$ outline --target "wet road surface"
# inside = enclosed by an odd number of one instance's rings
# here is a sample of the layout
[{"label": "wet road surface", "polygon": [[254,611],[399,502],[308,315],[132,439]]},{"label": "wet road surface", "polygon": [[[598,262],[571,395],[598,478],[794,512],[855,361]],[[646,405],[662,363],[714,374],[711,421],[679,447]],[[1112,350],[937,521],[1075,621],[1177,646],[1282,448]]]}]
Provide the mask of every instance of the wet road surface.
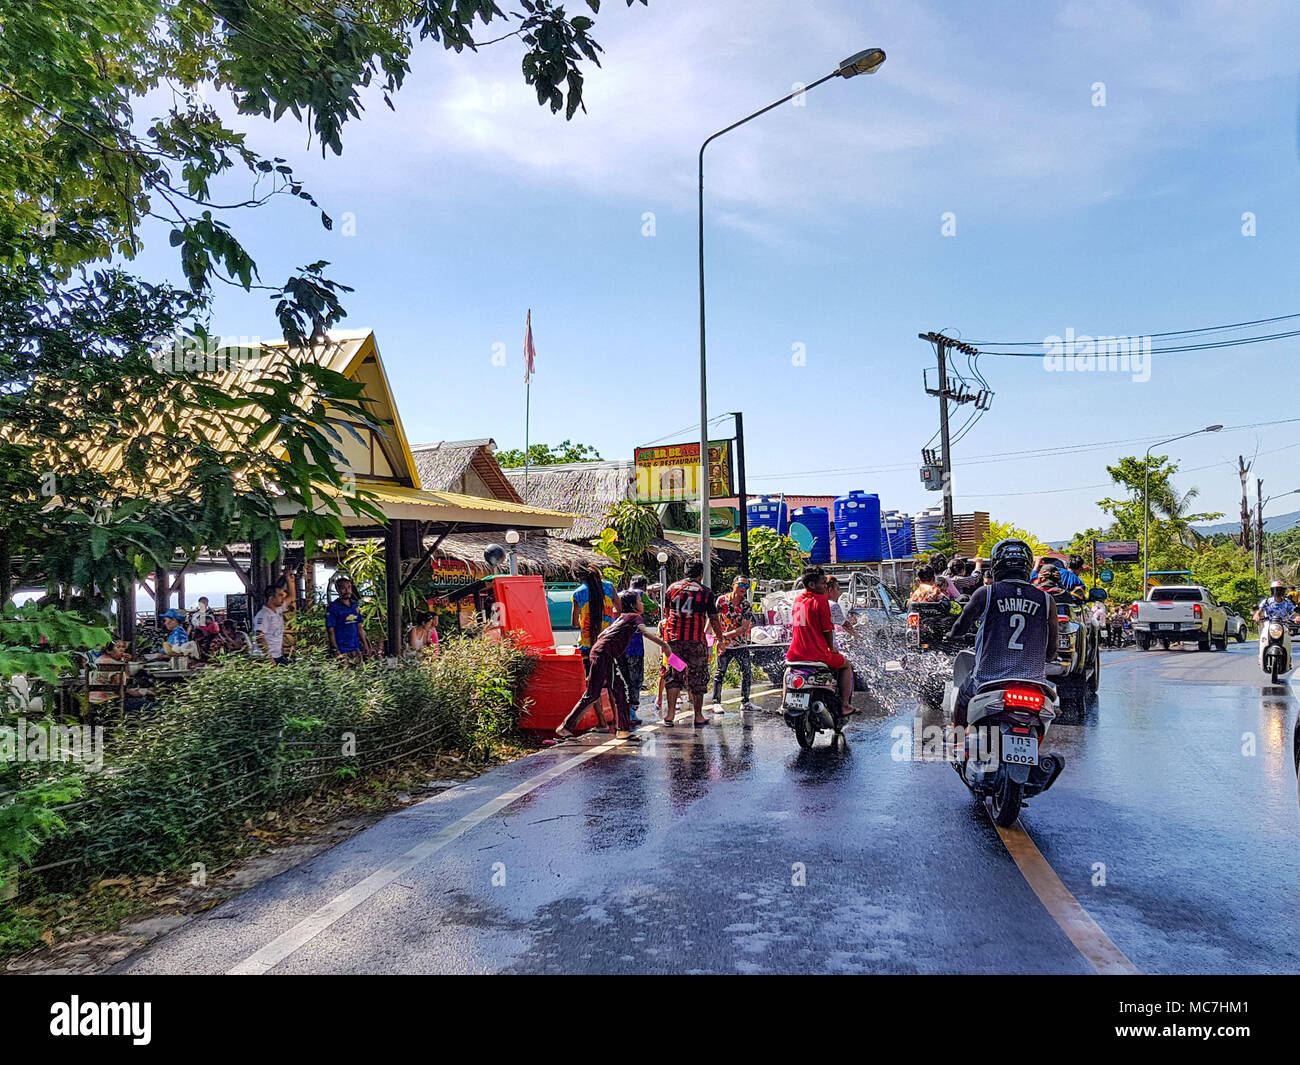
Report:
[{"label": "wet road surface", "polygon": [[1046,746],[1066,754],[1066,770],[1052,790],[1026,807],[1019,832],[1000,834],[947,764],[911,760],[914,703],[893,714],[868,709],[849,728],[849,752],[800,751],[766,693],[756,700],[770,712],[724,715],[714,727],[643,728],[641,745],[623,745],[600,735],[526,758],[401,811],[336,848],[222,905],[119,965],[116,971],[161,973],[736,972],[1039,973],[1300,972],[1300,820],[1296,768],[1296,703],[1289,684],[1270,685],[1251,641],[1223,652],[1106,650],[1100,703],[1080,725],[1055,725]]}]

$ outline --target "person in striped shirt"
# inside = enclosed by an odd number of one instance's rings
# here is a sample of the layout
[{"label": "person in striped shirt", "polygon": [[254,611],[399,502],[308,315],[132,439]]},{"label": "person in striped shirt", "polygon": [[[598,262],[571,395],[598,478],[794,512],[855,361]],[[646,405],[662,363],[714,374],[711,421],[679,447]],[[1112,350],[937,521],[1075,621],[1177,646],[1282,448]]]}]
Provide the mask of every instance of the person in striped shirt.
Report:
[{"label": "person in striped shirt", "polygon": [[694,711],[694,723],[697,727],[709,724],[712,719],[703,715],[703,701],[709,678],[709,652],[705,637],[706,630],[711,629],[717,642],[722,643],[723,635],[713,591],[699,581],[703,574],[703,562],[696,560],[687,565],[686,578],[670,586],[665,595],[660,635],[667,641],[670,652],[686,662],[686,670],[669,669],[667,673],[667,707],[662,722],[670,728],[674,724],[678,697],[683,686],[688,687]]}]

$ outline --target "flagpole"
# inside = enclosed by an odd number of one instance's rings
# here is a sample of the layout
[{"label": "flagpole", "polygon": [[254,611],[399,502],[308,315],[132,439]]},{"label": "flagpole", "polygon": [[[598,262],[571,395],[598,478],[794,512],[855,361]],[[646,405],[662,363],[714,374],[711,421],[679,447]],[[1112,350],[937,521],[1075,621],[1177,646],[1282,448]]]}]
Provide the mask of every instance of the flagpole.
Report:
[{"label": "flagpole", "polygon": [[[531,376],[531,366],[527,365],[528,356],[526,352],[525,356],[526,368],[526,407],[525,430],[525,502],[527,497],[529,474],[530,420]],[[526,319],[528,335],[531,336],[531,308],[529,308]]]}]

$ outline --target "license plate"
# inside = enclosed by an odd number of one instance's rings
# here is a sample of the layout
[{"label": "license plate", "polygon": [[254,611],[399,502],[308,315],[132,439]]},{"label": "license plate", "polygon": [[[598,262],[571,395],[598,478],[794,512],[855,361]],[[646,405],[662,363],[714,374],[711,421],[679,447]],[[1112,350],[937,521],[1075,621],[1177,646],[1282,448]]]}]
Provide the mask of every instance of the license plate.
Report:
[{"label": "license plate", "polygon": [[1177,623],[1152,623],[1152,630],[1173,630],[1177,628]]},{"label": "license plate", "polygon": [[785,694],[784,704],[786,708],[795,709],[808,709],[810,697],[810,693],[806,692],[799,693],[795,692],[789,692]]},{"label": "license plate", "polygon": [[1015,764],[1032,765],[1038,765],[1038,743],[1034,736],[1023,736],[1010,733],[1006,733],[1001,736],[1002,743],[1001,758],[1003,762]]}]

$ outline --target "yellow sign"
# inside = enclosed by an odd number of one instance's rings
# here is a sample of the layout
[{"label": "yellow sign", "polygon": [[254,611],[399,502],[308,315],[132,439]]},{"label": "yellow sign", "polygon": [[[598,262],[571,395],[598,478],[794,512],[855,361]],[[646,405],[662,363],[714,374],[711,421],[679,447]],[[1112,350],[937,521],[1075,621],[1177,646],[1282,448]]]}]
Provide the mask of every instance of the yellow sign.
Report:
[{"label": "yellow sign", "polygon": [[[634,454],[637,479],[637,501],[652,503],[695,500],[699,498],[699,443],[637,448]],[[723,440],[709,443],[710,498],[724,498],[732,495],[730,450],[730,441]]]}]

